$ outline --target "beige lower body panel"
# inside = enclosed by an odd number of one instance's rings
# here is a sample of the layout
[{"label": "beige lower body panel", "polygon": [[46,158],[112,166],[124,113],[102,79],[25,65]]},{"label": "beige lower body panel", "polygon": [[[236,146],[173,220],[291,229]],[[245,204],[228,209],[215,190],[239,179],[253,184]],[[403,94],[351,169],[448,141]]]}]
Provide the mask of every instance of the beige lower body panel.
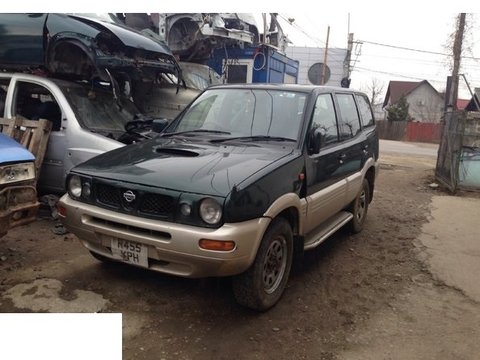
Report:
[{"label": "beige lower body panel", "polygon": [[[179,276],[188,277],[231,276],[243,272],[252,264],[264,233],[270,222],[270,218],[260,218],[238,223],[226,224],[217,229],[204,228],[136,217],[104,209],[91,205],[72,200],[67,194],[60,199],[59,205],[66,208],[67,216],[61,219],[66,228],[78,237],[86,248],[96,253],[112,259],[111,244],[113,239],[120,239],[144,244],[148,249],[148,269]],[[203,250],[198,244],[200,239],[234,241],[236,245],[233,251],[226,252]]]}]

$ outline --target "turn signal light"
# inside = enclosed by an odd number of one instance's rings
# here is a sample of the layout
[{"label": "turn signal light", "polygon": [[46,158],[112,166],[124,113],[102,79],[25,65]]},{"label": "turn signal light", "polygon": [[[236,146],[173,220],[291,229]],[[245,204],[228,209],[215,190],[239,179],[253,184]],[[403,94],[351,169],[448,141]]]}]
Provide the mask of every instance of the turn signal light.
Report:
[{"label": "turn signal light", "polygon": [[235,249],[235,242],[233,241],[222,241],[218,240],[200,239],[199,244],[200,248],[208,250],[219,251],[230,251],[234,249]]},{"label": "turn signal light", "polygon": [[67,213],[67,209],[66,208],[62,206],[58,206],[57,209],[59,215],[63,217],[66,217]]}]

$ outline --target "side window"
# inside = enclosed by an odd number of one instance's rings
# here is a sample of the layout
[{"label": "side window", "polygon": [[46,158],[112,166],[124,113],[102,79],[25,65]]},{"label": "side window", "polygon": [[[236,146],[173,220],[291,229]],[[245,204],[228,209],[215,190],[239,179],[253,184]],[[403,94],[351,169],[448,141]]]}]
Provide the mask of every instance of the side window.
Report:
[{"label": "side window", "polygon": [[339,131],[341,140],[345,140],[351,138],[355,136],[359,133],[360,129],[360,122],[355,102],[352,94],[337,94],[337,99],[342,120],[339,124]]},{"label": "side window", "polygon": [[37,84],[26,82],[18,82],[15,93],[15,97],[12,111],[14,116],[32,120],[46,119],[52,122],[52,130],[56,131],[60,130],[62,116],[60,108],[52,94],[44,87]]},{"label": "side window", "polygon": [[366,127],[374,125],[374,119],[370,105],[368,99],[363,95],[356,95],[357,102],[359,111],[361,116],[361,119],[363,127]]},{"label": "side window", "polygon": [[318,96],[316,102],[312,122],[312,129],[318,129],[322,135],[322,145],[326,145],[334,143],[338,141],[338,135],[337,122],[335,110],[331,94],[323,94]]}]

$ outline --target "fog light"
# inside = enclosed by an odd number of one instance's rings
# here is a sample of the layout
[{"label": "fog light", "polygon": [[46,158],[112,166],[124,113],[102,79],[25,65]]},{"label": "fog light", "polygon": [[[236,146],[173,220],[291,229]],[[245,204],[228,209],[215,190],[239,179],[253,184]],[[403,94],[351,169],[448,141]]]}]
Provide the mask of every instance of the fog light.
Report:
[{"label": "fog light", "polygon": [[208,250],[219,251],[230,251],[235,249],[235,242],[233,241],[224,241],[216,240],[204,239],[200,239],[199,244],[200,248]]},{"label": "fog light", "polygon": [[82,187],[82,196],[86,198],[89,198],[91,194],[91,190],[90,185],[88,182],[85,182]]},{"label": "fog light", "polygon": [[189,204],[183,203],[180,207],[180,211],[183,216],[189,216],[191,213],[192,208],[191,207]]}]

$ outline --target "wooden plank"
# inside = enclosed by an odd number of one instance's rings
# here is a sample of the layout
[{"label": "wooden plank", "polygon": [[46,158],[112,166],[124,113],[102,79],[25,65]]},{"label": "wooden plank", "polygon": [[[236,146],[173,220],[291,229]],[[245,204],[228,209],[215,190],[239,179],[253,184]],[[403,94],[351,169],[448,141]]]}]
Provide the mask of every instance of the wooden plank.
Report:
[{"label": "wooden plank", "polygon": [[52,128],[52,122],[44,119],[37,120],[17,119],[8,119],[0,118],[0,125],[2,133],[13,138],[27,148],[35,157],[36,177],[38,178],[45,154],[47,148],[49,136]]}]

